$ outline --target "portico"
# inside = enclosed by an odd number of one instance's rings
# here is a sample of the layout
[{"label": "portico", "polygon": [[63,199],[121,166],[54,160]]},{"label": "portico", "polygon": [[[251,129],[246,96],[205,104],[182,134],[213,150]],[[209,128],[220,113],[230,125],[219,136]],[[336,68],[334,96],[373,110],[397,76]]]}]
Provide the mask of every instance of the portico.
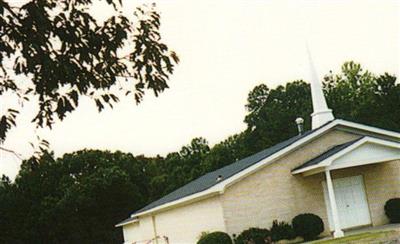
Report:
[{"label": "portico", "polygon": [[[395,164],[400,164],[400,143],[389,140],[367,136],[339,145],[333,147],[322,154],[295,168],[292,172],[293,175],[300,174],[304,177],[319,174],[324,174],[324,180],[321,187],[324,189],[324,196],[330,230],[332,231],[334,237],[340,237],[344,236],[344,230],[364,226],[381,224],[371,218],[378,214],[373,211],[381,211],[375,209],[372,205],[376,205],[373,194],[368,195],[367,189],[373,189],[372,176],[371,171],[367,180],[364,173],[367,166],[372,165],[379,167],[386,163]],[[400,188],[400,180],[392,179],[387,178],[386,185],[382,188],[388,188],[398,194],[396,188]],[[393,171],[400,170],[400,167],[394,167]],[[376,177],[379,177],[378,171]]]}]

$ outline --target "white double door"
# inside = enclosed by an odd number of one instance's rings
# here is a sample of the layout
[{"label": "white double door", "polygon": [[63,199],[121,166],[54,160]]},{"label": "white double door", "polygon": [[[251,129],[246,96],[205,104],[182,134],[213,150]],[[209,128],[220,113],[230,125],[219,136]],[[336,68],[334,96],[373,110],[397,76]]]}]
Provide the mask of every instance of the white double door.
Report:
[{"label": "white double door", "polygon": [[[341,228],[344,229],[359,226],[367,225],[371,224],[370,214],[367,200],[362,176],[354,176],[352,177],[341,178],[333,180],[333,183],[336,201]],[[333,229],[333,222],[331,210],[326,186],[326,181],[324,184],[325,200],[328,208],[329,222],[332,231]]]}]

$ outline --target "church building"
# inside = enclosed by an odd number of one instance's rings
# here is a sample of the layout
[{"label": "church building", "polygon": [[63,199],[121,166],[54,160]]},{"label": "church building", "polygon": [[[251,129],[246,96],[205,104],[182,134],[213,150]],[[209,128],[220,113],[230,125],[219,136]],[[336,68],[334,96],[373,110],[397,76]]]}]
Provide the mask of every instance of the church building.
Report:
[{"label": "church building", "polygon": [[[196,243],[202,232],[224,231],[231,236],[251,227],[269,228],[274,220],[290,222],[297,214],[312,213],[321,217],[325,226],[325,235],[340,237],[349,229],[387,224],[388,220],[384,211],[384,205],[387,200],[400,196],[400,133],[353,122],[334,118],[332,111],[328,107],[320,84],[311,61],[311,88],[314,112],[312,114],[312,130],[299,133],[299,135],[212,172],[208,173],[137,211],[116,226],[122,227],[125,243],[155,243],[159,244],[170,243]],[[297,123],[303,122],[298,118]]]}]

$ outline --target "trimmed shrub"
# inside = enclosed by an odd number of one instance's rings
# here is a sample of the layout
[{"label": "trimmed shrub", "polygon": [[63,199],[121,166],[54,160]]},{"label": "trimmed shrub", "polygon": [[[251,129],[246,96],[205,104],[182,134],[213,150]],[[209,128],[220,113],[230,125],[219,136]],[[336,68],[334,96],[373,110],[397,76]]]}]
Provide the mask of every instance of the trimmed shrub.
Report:
[{"label": "trimmed shrub", "polygon": [[211,232],[213,233],[203,234],[197,244],[232,244],[232,240],[230,236],[227,233],[223,232]]},{"label": "trimmed shrub", "polygon": [[296,238],[296,234],[290,224],[283,221],[281,222],[276,221],[278,220],[274,220],[272,226],[270,230],[272,241],[287,240],[291,240],[295,238]]},{"label": "trimmed shrub", "polygon": [[199,240],[206,236],[207,235],[211,233],[208,231],[204,231],[202,232],[201,232],[197,239]]},{"label": "trimmed shrub", "polygon": [[271,243],[270,231],[268,229],[254,228],[249,228],[241,233],[236,239],[235,237],[235,244],[262,244]]},{"label": "trimmed shrub", "polygon": [[297,236],[301,236],[306,241],[316,240],[320,233],[324,232],[324,224],[322,220],[319,216],[309,213],[305,213],[307,214],[303,214],[297,215],[294,219],[293,217],[292,224],[293,228]]},{"label": "trimmed shrub", "polygon": [[400,223],[400,198],[395,198],[391,199],[386,202],[384,207],[385,213],[389,219],[390,221],[390,223]]}]

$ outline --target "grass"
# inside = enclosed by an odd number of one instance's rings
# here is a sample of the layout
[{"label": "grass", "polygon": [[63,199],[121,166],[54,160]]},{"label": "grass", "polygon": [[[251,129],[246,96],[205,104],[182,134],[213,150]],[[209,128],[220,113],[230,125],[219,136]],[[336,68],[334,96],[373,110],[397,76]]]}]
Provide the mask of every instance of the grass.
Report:
[{"label": "grass", "polygon": [[325,240],[320,240],[312,242],[314,244],[332,244],[353,243],[384,243],[388,241],[393,240],[400,239],[400,232],[392,230],[388,231],[387,229],[386,231],[362,233],[335,239]]}]

